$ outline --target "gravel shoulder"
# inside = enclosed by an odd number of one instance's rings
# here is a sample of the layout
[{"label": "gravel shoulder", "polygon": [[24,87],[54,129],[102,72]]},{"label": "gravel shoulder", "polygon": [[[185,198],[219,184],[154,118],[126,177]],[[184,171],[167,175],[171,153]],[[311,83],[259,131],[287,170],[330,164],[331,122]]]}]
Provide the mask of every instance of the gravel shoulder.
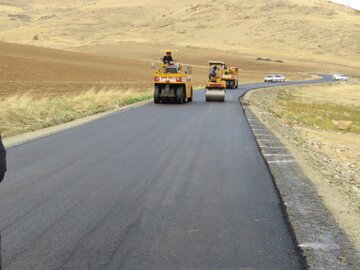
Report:
[{"label": "gravel shoulder", "polygon": [[[244,107],[260,147],[273,175],[280,194],[283,200],[297,239],[302,248],[311,268],[322,267],[327,263],[332,269],[336,265],[341,269],[348,267],[354,270],[352,263],[359,263],[360,238],[359,175],[359,135],[355,132],[347,132],[343,130],[327,130],[317,126],[302,125],[300,121],[295,123],[283,118],[284,107],[284,96],[293,91],[304,99],[309,100],[309,93],[314,93],[310,100],[321,102],[316,95],[320,97],[322,93],[311,91],[305,92],[313,86],[301,87],[292,86],[251,91],[243,99]],[[357,94],[351,96],[345,104],[351,106],[356,103]],[[337,101],[345,100],[349,93],[344,93]],[[333,86],[323,87],[326,91],[331,90]],[[352,124],[356,131],[356,121]],[[326,95],[328,99],[333,93]]]}]

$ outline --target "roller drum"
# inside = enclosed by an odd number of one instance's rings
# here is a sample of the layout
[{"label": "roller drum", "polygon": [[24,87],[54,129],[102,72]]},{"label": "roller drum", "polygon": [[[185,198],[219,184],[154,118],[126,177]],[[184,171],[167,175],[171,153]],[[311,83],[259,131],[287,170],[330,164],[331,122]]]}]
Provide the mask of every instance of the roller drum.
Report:
[{"label": "roller drum", "polygon": [[206,101],[223,102],[225,101],[225,90],[213,89],[212,90],[206,89]]}]

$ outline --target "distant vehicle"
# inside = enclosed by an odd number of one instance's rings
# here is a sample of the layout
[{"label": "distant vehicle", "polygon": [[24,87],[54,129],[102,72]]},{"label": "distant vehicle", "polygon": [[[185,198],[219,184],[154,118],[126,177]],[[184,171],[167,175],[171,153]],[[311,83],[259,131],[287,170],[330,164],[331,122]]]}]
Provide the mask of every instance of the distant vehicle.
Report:
[{"label": "distant vehicle", "polygon": [[231,89],[238,88],[238,76],[239,72],[238,71],[238,67],[235,66],[229,67],[224,66],[224,70],[222,76],[222,81],[223,79],[226,83],[226,89]]},{"label": "distant vehicle", "polygon": [[286,79],[284,75],[280,74],[277,74],[276,76],[275,74],[275,78],[274,82],[285,82],[285,78]]},{"label": "distant vehicle", "polygon": [[334,81],[335,80],[347,81],[348,79],[348,77],[342,74],[334,74],[333,77]]},{"label": "distant vehicle", "polygon": [[275,75],[270,74],[266,76],[265,75],[264,81],[265,83],[270,82],[274,82],[275,78]]},{"label": "distant vehicle", "polygon": [[280,74],[275,75],[271,74],[267,75],[264,79],[264,81],[265,83],[270,82],[285,82],[285,78],[286,79],[284,75]]}]

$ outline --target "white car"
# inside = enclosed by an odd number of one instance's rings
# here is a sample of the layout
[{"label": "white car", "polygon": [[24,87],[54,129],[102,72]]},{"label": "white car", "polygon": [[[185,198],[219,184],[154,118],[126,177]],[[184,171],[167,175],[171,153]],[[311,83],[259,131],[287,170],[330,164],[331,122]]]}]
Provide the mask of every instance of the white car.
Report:
[{"label": "white car", "polygon": [[273,75],[274,74],[271,74],[267,75],[264,79],[264,81],[265,83],[270,82],[285,82],[285,76],[281,74]]},{"label": "white car", "polygon": [[335,80],[347,81],[348,79],[348,77],[342,74],[334,74],[333,77],[334,81]]},{"label": "white car", "polygon": [[265,75],[264,81],[265,83],[270,82],[274,82],[275,78],[275,75],[270,74],[266,76]]},{"label": "white car", "polygon": [[277,74],[276,76],[275,74],[275,82],[285,82],[285,76],[281,74]]}]

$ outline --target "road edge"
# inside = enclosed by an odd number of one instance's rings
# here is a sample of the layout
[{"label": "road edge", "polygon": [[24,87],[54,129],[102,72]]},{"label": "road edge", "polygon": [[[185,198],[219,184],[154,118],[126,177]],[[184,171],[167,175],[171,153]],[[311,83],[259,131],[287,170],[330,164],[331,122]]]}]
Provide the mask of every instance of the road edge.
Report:
[{"label": "road edge", "polygon": [[111,115],[128,111],[133,109],[138,108],[151,103],[152,99],[142,101],[120,107],[104,112],[99,113],[91,115],[76,119],[75,120],[58,125],[34,131],[21,134],[20,135],[3,138],[3,142],[6,148],[10,148],[14,147],[30,142],[49,136],[53,135],[60,132],[70,129],[75,128],[80,126],[106,117]]},{"label": "road edge", "polygon": [[246,93],[240,99],[240,103],[256,141],[271,174],[285,214],[292,231],[294,235],[295,241],[304,257],[310,269],[355,269],[356,265],[359,261],[360,254],[356,254],[357,252],[346,235],[337,224],[335,219],[319,197],[316,189],[309,178],[305,175],[293,156],[286,147],[256,115],[244,100]]}]

